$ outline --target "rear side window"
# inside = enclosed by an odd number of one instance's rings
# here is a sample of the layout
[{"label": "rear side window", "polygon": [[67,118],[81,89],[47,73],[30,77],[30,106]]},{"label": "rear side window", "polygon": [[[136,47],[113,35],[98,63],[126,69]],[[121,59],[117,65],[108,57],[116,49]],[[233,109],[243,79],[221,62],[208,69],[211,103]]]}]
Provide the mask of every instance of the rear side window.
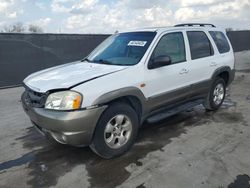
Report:
[{"label": "rear side window", "polygon": [[204,32],[200,31],[188,31],[187,34],[189,42],[191,53],[191,57],[193,60],[196,59],[210,56],[214,54],[212,46],[207,36]]},{"label": "rear side window", "polygon": [[171,62],[172,64],[186,61],[185,46],[183,36],[184,35],[180,32],[177,32],[173,33],[169,33],[165,35],[161,38],[154,51],[152,54],[151,59],[153,59],[160,56],[168,56],[171,58]]},{"label": "rear side window", "polygon": [[224,32],[216,31],[211,31],[209,32],[213,39],[218,49],[219,53],[225,53],[230,51],[230,47],[228,42],[224,34],[222,33]]}]

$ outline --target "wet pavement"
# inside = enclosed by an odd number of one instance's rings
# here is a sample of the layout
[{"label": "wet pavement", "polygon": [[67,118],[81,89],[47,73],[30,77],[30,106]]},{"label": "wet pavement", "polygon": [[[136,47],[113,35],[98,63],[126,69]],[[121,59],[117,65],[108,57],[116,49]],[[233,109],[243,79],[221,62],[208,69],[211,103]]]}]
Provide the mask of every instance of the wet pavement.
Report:
[{"label": "wet pavement", "polygon": [[144,124],[139,134],[137,141],[132,149],[126,154],[116,159],[104,160],[97,156],[88,148],[80,148],[58,144],[41,136],[32,126],[28,118],[22,110],[20,102],[20,95],[24,89],[18,88],[0,90],[0,187],[6,188],[11,187],[104,187],[136,187],[140,188],[147,187],[207,187],[250,188],[250,182],[250,101],[250,72],[245,69],[237,72],[235,80],[227,91],[227,96],[220,110],[216,112],[206,112],[202,105],[198,106],[154,124]]}]

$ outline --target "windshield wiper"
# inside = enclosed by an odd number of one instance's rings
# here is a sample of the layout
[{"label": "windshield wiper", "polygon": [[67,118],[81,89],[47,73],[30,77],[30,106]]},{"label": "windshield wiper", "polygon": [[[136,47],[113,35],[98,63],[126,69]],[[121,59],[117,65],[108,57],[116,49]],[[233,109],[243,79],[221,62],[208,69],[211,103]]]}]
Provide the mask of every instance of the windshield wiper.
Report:
[{"label": "windshield wiper", "polygon": [[87,58],[85,58],[81,60],[81,62],[86,61],[90,63],[98,63],[110,65],[114,64],[110,61],[101,59],[97,60],[90,60]]},{"label": "windshield wiper", "polygon": [[98,62],[102,64],[112,65],[114,64],[110,61],[102,59],[98,59],[100,60],[94,60],[94,62]]},{"label": "windshield wiper", "polygon": [[92,62],[87,58],[85,58],[81,60],[81,62],[85,61],[90,62]]}]

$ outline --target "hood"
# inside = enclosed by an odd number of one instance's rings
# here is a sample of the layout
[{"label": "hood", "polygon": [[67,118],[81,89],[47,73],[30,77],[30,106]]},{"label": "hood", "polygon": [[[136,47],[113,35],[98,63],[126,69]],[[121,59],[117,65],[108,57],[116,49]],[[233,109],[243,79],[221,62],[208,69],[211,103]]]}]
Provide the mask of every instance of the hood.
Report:
[{"label": "hood", "polygon": [[84,82],[118,71],[125,69],[128,66],[122,66],[110,65],[90,63],[85,62],[81,62],[77,61],[79,62],[75,62],[58,66],[40,71],[32,74],[26,78],[25,77],[24,84],[33,90],[37,91],[38,92],[45,92],[49,90],[56,89],[64,89],[69,88],[80,83]]}]

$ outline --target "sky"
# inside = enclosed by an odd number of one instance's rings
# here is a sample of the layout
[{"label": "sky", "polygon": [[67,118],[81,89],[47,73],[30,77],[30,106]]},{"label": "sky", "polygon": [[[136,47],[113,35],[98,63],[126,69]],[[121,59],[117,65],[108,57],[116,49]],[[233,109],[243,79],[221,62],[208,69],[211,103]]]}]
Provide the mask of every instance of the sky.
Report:
[{"label": "sky", "polygon": [[0,30],[4,27],[20,21],[26,26],[33,24],[38,25],[43,28],[44,32],[53,33],[89,33],[93,34],[100,33],[113,33],[119,31],[132,29],[159,26],[171,26],[179,23],[198,22],[212,23],[220,27],[238,29],[250,29],[250,0],[163,0],[0,0]]}]

